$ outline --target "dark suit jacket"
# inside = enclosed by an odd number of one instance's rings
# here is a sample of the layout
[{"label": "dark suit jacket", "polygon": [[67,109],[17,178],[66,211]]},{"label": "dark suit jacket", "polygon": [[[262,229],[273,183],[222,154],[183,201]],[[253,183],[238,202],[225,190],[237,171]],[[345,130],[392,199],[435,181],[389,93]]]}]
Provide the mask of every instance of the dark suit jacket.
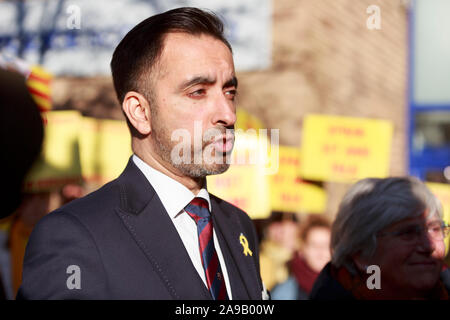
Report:
[{"label": "dark suit jacket", "polygon": [[[34,229],[27,245],[24,261],[22,285],[18,293],[17,299],[211,299],[209,292],[196,271],[174,226],[152,186],[131,159],[121,176],[85,197],[71,202],[41,219]],[[229,276],[233,299],[261,299],[262,285],[259,270],[259,258],[256,235],[252,222],[245,212],[216,197],[211,195],[213,221]],[[81,289],[69,289],[66,283],[73,271],[67,272],[67,268],[72,265],[78,266],[80,271]],[[239,239],[241,233],[248,239],[249,247],[253,255],[244,255]]]},{"label": "dark suit jacket", "polygon": [[309,297],[310,300],[330,301],[331,300],[355,300],[351,292],[347,290],[332,276],[331,269],[332,267],[330,262],[325,265],[325,266],[320,273],[315,282]]}]

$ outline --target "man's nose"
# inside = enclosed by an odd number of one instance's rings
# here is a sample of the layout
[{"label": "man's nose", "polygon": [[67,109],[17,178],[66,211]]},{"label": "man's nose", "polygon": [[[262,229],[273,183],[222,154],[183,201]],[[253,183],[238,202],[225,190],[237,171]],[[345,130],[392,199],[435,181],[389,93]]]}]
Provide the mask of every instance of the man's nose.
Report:
[{"label": "man's nose", "polygon": [[234,125],[236,121],[236,111],[235,102],[232,101],[223,93],[218,94],[214,102],[213,113],[213,124],[215,125],[220,124],[226,127],[229,127]]}]

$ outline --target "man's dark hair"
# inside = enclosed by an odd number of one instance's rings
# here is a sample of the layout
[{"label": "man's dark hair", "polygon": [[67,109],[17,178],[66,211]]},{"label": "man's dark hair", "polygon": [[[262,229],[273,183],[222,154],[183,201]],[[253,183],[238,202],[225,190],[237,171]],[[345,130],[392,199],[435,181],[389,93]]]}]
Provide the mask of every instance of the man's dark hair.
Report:
[{"label": "man's dark hair", "polygon": [[171,32],[183,32],[193,35],[199,35],[203,34],[211,36],[223,42],[231,50],[231,46],[225,38],[223,32],[223,24],[219,18],[213,13],[190,7],[182,7],[149,17],[137,25],[130,31],[126,35],[115,49],[111,62],[111,66],[113,81],[116,93],[121,104],[127,92],[134,91],[141,93],[147,99],[151,99],[152,95],[148,80],[151,72],[162,52],[165,35]]}]

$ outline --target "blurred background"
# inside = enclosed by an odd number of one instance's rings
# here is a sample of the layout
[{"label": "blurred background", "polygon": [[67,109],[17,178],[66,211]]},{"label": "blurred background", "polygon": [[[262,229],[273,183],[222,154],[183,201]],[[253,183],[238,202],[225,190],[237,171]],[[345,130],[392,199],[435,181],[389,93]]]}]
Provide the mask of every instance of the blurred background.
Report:
[{"label": "blurred background", "polygon": [[[446,0],[251,0],[244,1],[225,0],[160,0],[40,0],[14,1],[0,0],[0,68],[22,75],[23,82],[12,82],[11,77],[0,77],[0,86],[7,88],[25,86],[42,118],[44,134],[42,150],[24,180],[22,201],[10,216],[0,220],[0,271],[6,297],[13,298],[21,282],[21,266],[28,237],[34,225],[42,216],[68,202],[92,191],[119,175],[131,154],[129,134],[113,88],[109,64],[114,47],[134,25],[151,15],[180,6],[195,6],[212,10],[222,17],[226,26],[226,34],[232,45],[239,83],[237,137],[233,158],[235,162],[225,174],[208,178],[208,189],[245,210],[254,221],[261,241],[261,264],[263,280],[270,290],[284,283],[280,298],[302,298],[284,295],[298,272],[314,278],[328,257],[329,227],[342,197],[351,184],[362,178],[413,175],[424,180],[441,201],[445,209],[446,221],[450,220],[450,31],[450,21],[445,14],[450,11],[450,2]],[[8,113],[17,109],[13,98],[2,104],[2,125],[12,121]],[[16,133],[4,129],[2,139],[19,143]],[[256,154],[257,161],[242,161],[249,154]],[[303,284],[306,291],[312,284],[310,280]]]}]

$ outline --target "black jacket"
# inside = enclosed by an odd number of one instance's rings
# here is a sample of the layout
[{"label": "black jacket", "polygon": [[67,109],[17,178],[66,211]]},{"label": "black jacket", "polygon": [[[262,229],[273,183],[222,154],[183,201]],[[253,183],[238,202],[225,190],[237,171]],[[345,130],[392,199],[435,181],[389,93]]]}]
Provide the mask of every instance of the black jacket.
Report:
[{"label": "black jacket", "polygon": [[323,269],[320,273],[314,285],[310,295],[310,300],[355,300],[352,294],[348,290],[344,289],[338,281],[332,277],[331,272],[331,263],[328,263]]},{"label": "black jacket", "polygon": [[[352,294],[348,290],[344,289],[338,281],[332,277],[331,272],[331,263],[328,263],[321,272],[318,277],[313,287],[310,297],[311,300],[355,300]],[[446,288],[447,292],[450,292],[450,268],[446,267],[441,273],[441,280]]]},{"label": "black jacket", "polygon": [[[17,299],[211,299],[210,294],[193,265],[179,235],[152,186],[131,159],[121,176],[90,195],[71,202],[40,220],[34,229],[28,243],[24,260],[23,280]],[[263,290],[259,270],[259,258],[256,233],[252,222],[247,214],[225,201],[211,195],[212,217],[229,276],[233,299],[261,299]],[[81,281],[80,288],[68,285],[76,271],[73,266],[79,268]],[[241,233],[246,236],[252,255],[245,255],[240,240]]]}]

